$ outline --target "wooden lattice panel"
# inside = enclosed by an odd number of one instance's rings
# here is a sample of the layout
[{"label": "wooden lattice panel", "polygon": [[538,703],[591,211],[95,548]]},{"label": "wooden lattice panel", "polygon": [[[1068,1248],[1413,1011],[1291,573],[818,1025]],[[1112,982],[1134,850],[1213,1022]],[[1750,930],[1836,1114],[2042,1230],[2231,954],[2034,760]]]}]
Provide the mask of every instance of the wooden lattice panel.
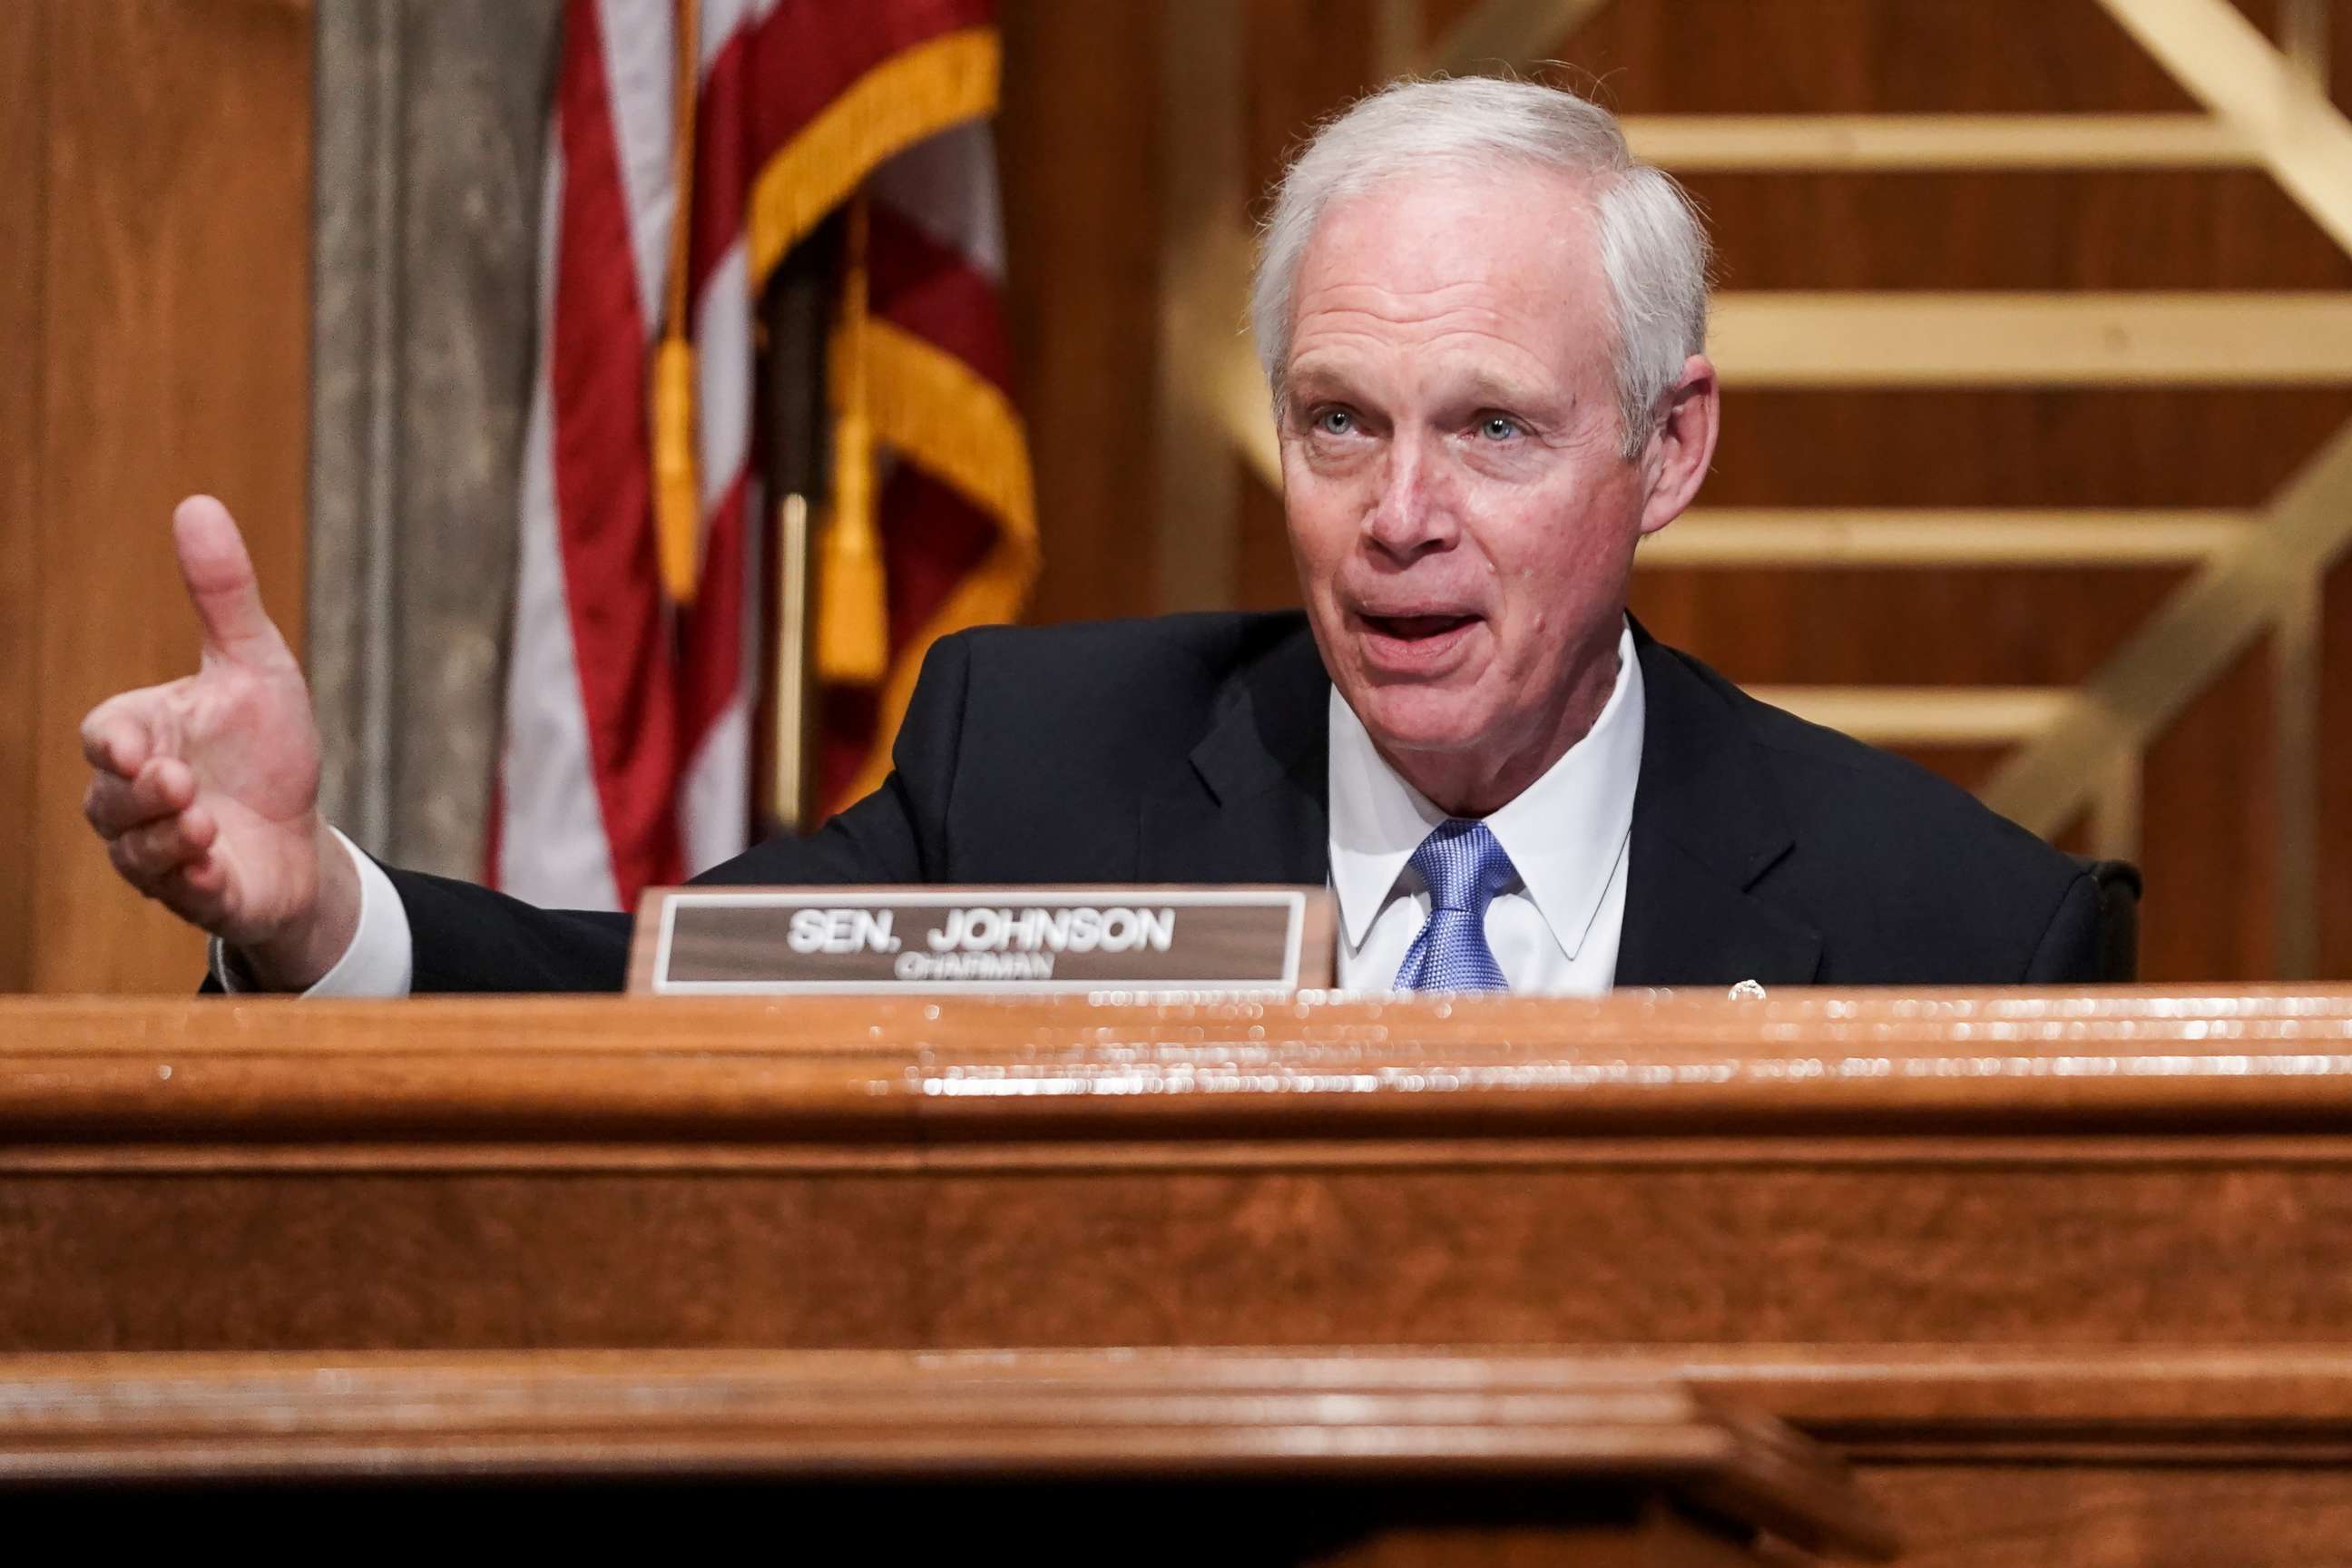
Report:
[{"label": "wooden lattice panel", "polygon": [[[2058,567],[2162,574],[2160,591],[2079,679],[2044,685],[1871,684],[1763,686],[1759,694],[1880,744],[1997,752],[1976,783],[1988,803],[2038,832],[2130,858],[2141,852],[2146,757],[2185,711],[2259,648],[2268,654],[2267,816],[2272,835],[2272,973],[2311,974],[2317,963],[2322,580],[2352,538],[2352,424],[2345,425],[2258,506],[1704,508],[1643,547],[1646,573],[1737,568],[2031,574]],[[1636,151],[1680,174],[1971,173],[1989,171],[2233,171],[2267,177],[2334,248],[2352,256],[2352,127],[2326,95],[2329,6],[2322,0],[2282,0],[2273,41],[2228,0],[2063,0],[2109,17],[2191,105],[2190,112],[1627,114]],[[1732,391],[2332,389],[2352,384],[2352,297],[2336,289],[1742,290],[1718,296],[1710,349]],[[1247,283],[1249,195],[1244,124],[1254,112],[1238,64],[1256,20],[1223,0],[1172,8],[1164,66],[1170,182],[1163,195],[1162,452],[1207,456],[1220,444],[1241,462],[1162,460],[1160,581],[1171,608],[1230,603],[1246,570],[1245,474],[1279,491],[1278,461],[1251,343],[1229,328]],[[1600,12],[1657,0],[1373,0],[1372,72],[1538,69]]]}]

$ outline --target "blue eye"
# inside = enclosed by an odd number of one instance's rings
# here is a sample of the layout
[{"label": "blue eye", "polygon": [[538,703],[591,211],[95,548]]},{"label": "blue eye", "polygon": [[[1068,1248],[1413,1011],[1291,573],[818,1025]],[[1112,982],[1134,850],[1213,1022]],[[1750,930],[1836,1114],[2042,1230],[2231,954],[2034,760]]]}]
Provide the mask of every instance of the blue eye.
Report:
[{"label": "blue eye", "polygon": [[1315,416],[1315,429],[1325,435],[1342,436],[1350,433],[1355,427],[1353,416],[1346,408],[1326,408]]},{"label": "blue eye", "polygon": [[1489,415],[1481,418],[1477,426],[1478,434],[1487,440],[1499,443],[1510,440],[1524,434],[1524,427],[1517,421],[1506,416]]}]

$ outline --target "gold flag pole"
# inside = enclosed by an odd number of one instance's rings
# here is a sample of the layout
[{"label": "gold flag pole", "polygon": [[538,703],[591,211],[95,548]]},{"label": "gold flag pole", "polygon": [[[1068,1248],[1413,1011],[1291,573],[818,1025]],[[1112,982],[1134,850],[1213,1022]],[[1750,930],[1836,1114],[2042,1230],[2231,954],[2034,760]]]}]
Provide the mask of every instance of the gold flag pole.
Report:
[{"label": "gold flag pole", "polygon": [[785,253],[773,271],[761,304],[761,362],[766,439],[763,461],[770,555],[761,574],[770,591],[760,728],[762,775],[757,795],[765,831],[806,832],[819,824],[815,651],[816,549],[821,500],[829,490],[834,437],[828,402],[842,224],[824,223]]},{"label": "gold flag pole", "polygon": [[811,669],[814,555],[811,509],[807,495],[796,491],[783,496],[777,509],[774,575],[775,641],[772,697],[770,813],[782,831],[804,832],[815,826],[814,687]]},{"label": "gold flag pole", "polygon": [[772,678],[766,702],[769,774],[763,800],[774,827],[806,832],[820,822],[817,705],[824,682],[874,684],[887,672],[887,607],[875,494],[874,440],[866,388],[866,213],[863,195],[782,262],[768,305],[767,356],[774,435],[771,480],[780,499],[775,511]]}]

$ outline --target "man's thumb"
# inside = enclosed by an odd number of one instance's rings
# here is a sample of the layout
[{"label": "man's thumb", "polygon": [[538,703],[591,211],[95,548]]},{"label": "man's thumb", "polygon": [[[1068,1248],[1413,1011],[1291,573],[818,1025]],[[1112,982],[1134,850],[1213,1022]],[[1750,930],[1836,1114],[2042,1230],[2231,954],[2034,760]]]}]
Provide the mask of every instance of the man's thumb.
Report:
[{"label": "man's thumb", "polygon": [[263,606],[252,562],[237,529],[223,503],[200,494],[183,500],[174,510],[172,527],[181,576],[202,624],[206,647],[236,662],[261,662],[283,653],[283,640]]}]

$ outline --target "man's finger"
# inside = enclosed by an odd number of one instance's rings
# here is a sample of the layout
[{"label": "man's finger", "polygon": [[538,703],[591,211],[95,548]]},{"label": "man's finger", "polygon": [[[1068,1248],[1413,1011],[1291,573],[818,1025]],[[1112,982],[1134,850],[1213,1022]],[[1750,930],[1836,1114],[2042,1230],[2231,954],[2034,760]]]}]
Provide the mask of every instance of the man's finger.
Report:
[{"label": "man's finger", "polygon": [[146,892],[182,918],[206,930],[216,931],[224,922],[228,910],[227,871],[222,857],[207,852],[162,876]]},{"label": "man's finger", "polygon": [[136,700],[144,693],[132,693],[110,700],[91,710],[82,721],[79,732],[84,754],[92,767],[128,779],[135,776],[152,757],[155,742],[152,728]]},{"label": "man's finger", "polygon": [[239,664],[273,662],[287,653],[281,636],[265,610],[251,560],[237,528],[222,502],[202,495],[187,498],[175,509],[173,521],[174,545],[183,579],[202,624],[206,648]]},{"label": "man's finger", "polygon": [[92,827],[109,840],[149,822],[176,814],[192,804],[194,795],[194,775],[185,763],[174,758],[152,758],[130,780],[103,770],[95,773],[85,794],[84,814]]},{"label": "man's finger", "polygon": [[153,891],[160,879],[206,854],[216,836],[216,825],[208,813],[199,806],[131,829],[112,840],[108,850],[118,871],[142,889]]}]

